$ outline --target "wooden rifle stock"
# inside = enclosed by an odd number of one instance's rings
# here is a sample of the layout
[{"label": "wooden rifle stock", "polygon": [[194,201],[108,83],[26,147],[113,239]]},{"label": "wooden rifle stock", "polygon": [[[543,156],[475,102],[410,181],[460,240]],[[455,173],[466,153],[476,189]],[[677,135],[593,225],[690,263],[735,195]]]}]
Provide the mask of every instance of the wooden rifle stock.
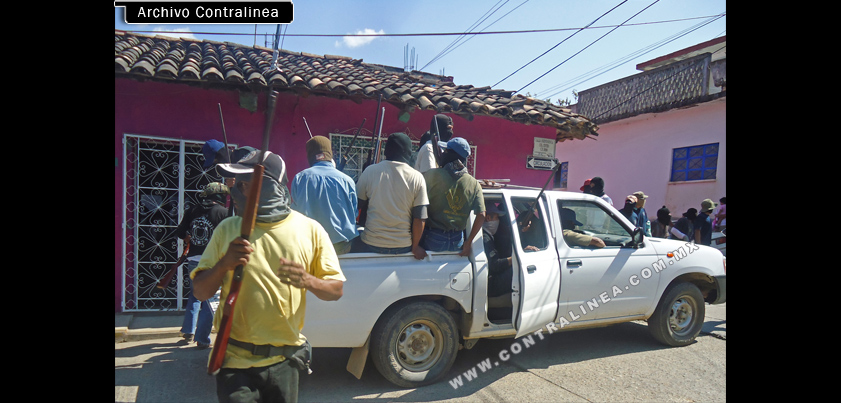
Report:
[{"label": "wooden rifle stock", "polygon": [[160,289],[164,289],[168,287],[172,279],[177,272],[177,268],[183,264],[186,260],[189,250],[191,236],[187,234],[187,236],[184,240],[185,246],[184,250],[181,256],[177,262],[171,266],[170,270],[166,274],[162,279],[158,280],[156,287]]},{"label": "wooden rifle stock", "polygon": [[[222,319],[208,364],[207,374],[212,375],[217,374],[223,365],[232,326],[232,317],[240,289],[243,276],[243,266],[239,265],[234,269],[229,291],[222,308]],[[249,191],[247,195],[247,202],[242,216],[241,231],[241,238],[249,240],[255,224],[261,189],[264,167],[261,163],[255,165],[251,177]],[[260,151],[260,157],[257,161],[263,161],[268,144],[276,102],[276,95],[270,86],[269,88],[269,101],[267,107],[266,125],[263,136],[263,146]]]}]

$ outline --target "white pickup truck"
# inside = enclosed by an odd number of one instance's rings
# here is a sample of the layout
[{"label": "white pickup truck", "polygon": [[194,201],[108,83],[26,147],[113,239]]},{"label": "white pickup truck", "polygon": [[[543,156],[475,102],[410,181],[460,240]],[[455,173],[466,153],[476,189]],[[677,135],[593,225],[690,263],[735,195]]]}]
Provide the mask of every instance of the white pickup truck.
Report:
[{"label": "white pickup truck", "polygon": [[[353,253],[339,256],[346,279],[343,298],[334,303],[308,297],[304,334],[314,347],[353,348],[347,369],[359,378],[369,353],[378,371],[393,384],[411,388],[433,383],[445,377],[461,348],[472,348],[480,338],[545,336],[541,333],[601,326],[645,319],[654,338],[670,346],[691,344],[702,328],[706,303],[717,304],[726,302],[726,258],[716,249],[674,240],[646,238],[619,212],[599,198],[581,193],[545,191],[535,209],[532,229],[525,240],[518,230],[512,230],[512,279],[509,294],[488,298],[488,261],[481,232],[472,241],[472,256],[460,258],[456,252],[433,252],[428,259],[417,260],[410,254],[392,255]],[[536,190],[484,189],[485,204],[496,203],[509,214],[499,217],[517,228],[515,218],[526,212],[540,192]],[[604,240],[605,248],[575,246],[563,238],[560,218],[561,208],[575,211],[577,230]],[[527,252],[523,242],[538,248]]]}]

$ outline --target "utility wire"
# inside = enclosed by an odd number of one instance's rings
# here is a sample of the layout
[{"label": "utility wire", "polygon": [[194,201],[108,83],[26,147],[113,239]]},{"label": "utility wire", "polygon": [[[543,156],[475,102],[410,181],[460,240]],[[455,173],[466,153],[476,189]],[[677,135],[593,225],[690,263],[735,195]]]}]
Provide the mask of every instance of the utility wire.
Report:
[{"label": "utility wire", "polygon": [[[484,27],[479,33],[483,32],[485,30],[507,16],[514,11],[529,1],[530,0],[525,0],[514,8],[493,22]],[[453,51],[475,37],[473,34],[466,39],[445,53],[433,60],[428,63],[429,65],[435,61],[439,60]]]},{"label": "utility wire", "polygon": [[505,0],[505,4],[499,5],[502,0],[500,0],[493,6],[487,11],[475,22],[461,35],[448,45],[428,62],[424,66],[419,69],[421,71],[432,63],[440,58],[444,52],[445,52],[453,46],[479,25],[492,15],[508,2],[510,0]]},{"label": "utility wire", "polygon": [[644,55],[703,27],[723,17],[723,14],[688,28],[662,40],[654,43],[603,66],[576,77],[563,83],[552,86],[535,94],[544,94],[562,87],[566,87],[545,97],[550,98],[562,92],[566,91],[614,69],[631,59]]},{"label": "utility wire", "polygon": [[655,1],[626,20],[621,24],[600,37],[585,47],[554,67],[530,82],[516,91],[514,91],[518,93],[524,89],[549,73],[555,69],[579,54],[623,25],[628,21],[632,19],[649,8],[661,0],[655,0]]},{"label": "utility wire", "polygon": [[518,72],[533,62],[537,60],[569,39],[580,32],[589,27],[602,18],[626,2],[628,0],[624,0],[619,4],[615,6],[600,16],[589,24],[575,32],[538,56],[516,70],[498,82],[492,85],[491,87],[495,87],[499,84]]}]

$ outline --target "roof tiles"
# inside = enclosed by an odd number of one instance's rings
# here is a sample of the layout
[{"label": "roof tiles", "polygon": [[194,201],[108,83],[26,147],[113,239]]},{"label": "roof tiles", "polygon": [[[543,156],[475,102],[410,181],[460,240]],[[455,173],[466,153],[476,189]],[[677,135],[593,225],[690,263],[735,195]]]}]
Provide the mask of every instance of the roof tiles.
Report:
[{"label": "roof tiles", "polygon": [[271,83],[276,90],[305,91],[318,95],[345,98],[375,99],[382,94],[383,100],[406,110],[414,108],[454,114],[494,116],[521,123],[555,127],[557,141],[597,136],[597,125],[584,116],[573,113],[568,109],[506,90],[453,84],[452,78],[416,71],[404,72],[399,68],[365,63],[360,59],[331,55],[320,56],[301,52],[280,51],[277,62],[278,70],[270,71],[273,54],[271,49],[258,46],[248,47],[239,44],[172,38],[160,35],[152,37],[115,30],[115,77],[123,77],[222,87],[257,90]]}]

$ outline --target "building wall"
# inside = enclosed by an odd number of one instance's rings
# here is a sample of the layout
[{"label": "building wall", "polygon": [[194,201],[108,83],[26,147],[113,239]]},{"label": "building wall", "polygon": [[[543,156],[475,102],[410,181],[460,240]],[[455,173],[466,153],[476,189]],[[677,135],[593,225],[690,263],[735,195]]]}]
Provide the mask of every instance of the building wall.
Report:
[{"label": "building wall", "polygon": [[[615,207],[620,208],[626,196],[640,190],[649,196],[645,208],[650,218],[656,218],[656,211],[665,205],[676,219],[691,206],[699,210],[702,199],[710,198],[718,204],[718,199],[726,195],[726,97],[687,108],[671,110],[663,113],[646,114],[600,125],[598,140],[587,139],[579,142],[564,142],[556,144],[556,157],[560,162],[569,161],[568,190],[577,192],[586,179],[599,176],[605,180],[605,193],[613,199]],[[712,143],[720,143],[716,180],[670,182],[672,149]]]},{"label": "building wall", "polygon": [[[203,88],[189,85],[139,81],[119,78],[115,80],[115,250],[115,312],[121,311],[122,243],[121,235],[123,190],[122,138],[126,134],[204,141],[211,139],[223,140],[222,128],[219,118],[219,104],[222,108],[228,143],[260,148],[265,122],[266,93],[259,94],[257,111],[252,112],[240,106],[239,92]],[[307,119],[308,126],[313,135],[327,135],[331,133],[355,133],[363,118],[367,118],[364,128],[370,132],[375,131],[377,100],[366,100],[360,103],[312,95],[303,98],[287,92],[279,92],[269,149],[283,157],[287,165],[289,179],[307,167],[305,144],[309,137],[303,118]],[[472,121],[448,112],[453,119],[455,135],[464,138],[477,147],[476,158],[476,178],[510,179],[513,184],[542,187],[549,175],[548,171],[525,169],[526,157],[532,153],[535,137],[555,139],[555,130],[551,127],[526,125],[495,117],[476,116]],[[399,120],[400,109],[383,100],[381,106],[386,108],[382,129],[383,136],[397,132],[405,132],[416,140],[426,131],[435,111],[418,111],[412,112],[407,123]]]}]

